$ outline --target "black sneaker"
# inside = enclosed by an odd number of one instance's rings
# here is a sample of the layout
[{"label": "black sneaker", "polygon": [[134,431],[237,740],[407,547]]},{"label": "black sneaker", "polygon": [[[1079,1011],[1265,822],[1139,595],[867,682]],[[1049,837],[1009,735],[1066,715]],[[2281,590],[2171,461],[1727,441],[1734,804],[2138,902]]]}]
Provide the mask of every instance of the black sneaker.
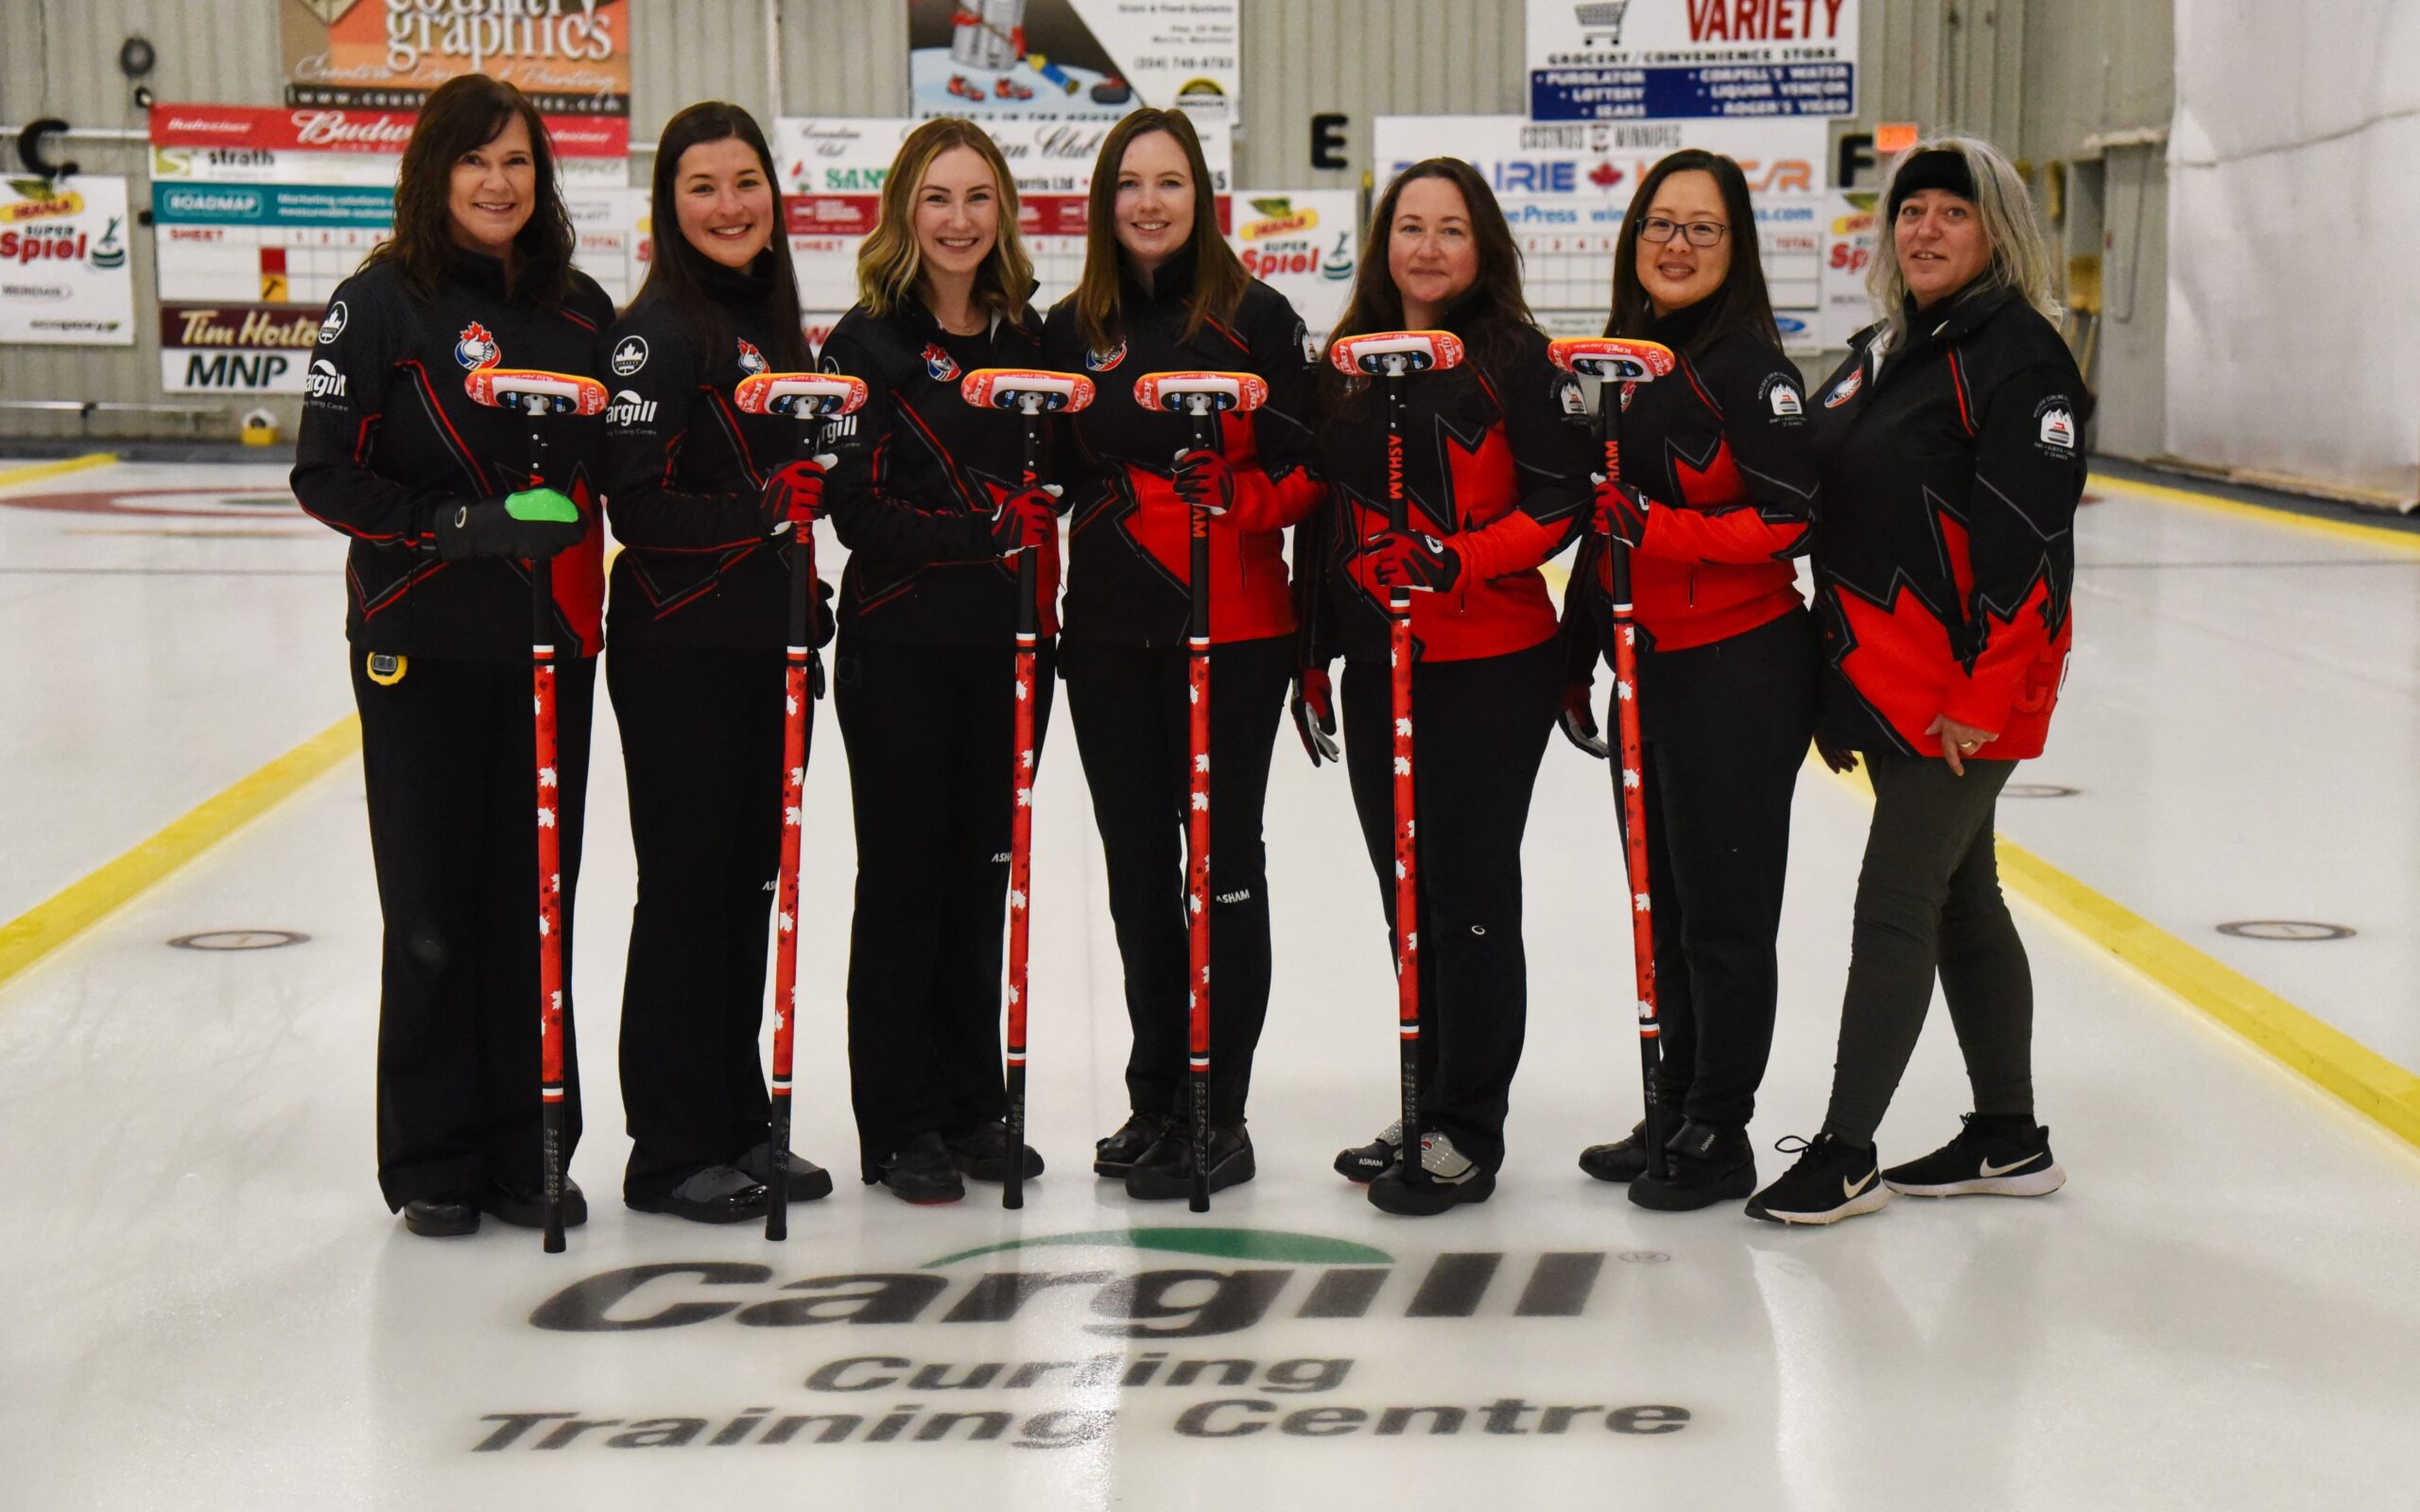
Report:
[{"label": "black sneaker", "polygon": [[1389,1124],[1371,1143],[1340,1150],[1334,1160],[1334,1169],[1347,1179],[1359,1184],[1368,1184],[1386,1170],[1400,1165],[1402,1124],[1398,1119]]},{"label": "black sneaker", "polygon": [[467,1200],[431,1198],[408,1200],[402,1209],[402,1218],[408,1232],[421,1237],[458,1237],[475,1233],[481,1221],[478,1205]]},{"label": "black sneaker", "polygon": [[1134,1162],[1158,1141],[1170,1121],[1167,1114],[1136,1112],[1130,1115],[1115,1132],[1096,1142],[1095,1172],[1098,1177],[1123,1179]]},{"label": "black sneaker", "polygon": [[1883,1172],[1883,1184],[1903,1194],[1936,1197],[1976,1194],[2035,1196],[2050,1194],[2065,1184],[2065,1174],[2051,1153],[2047,1127],[2035,1125],[2030,1117],[1987,1119],[1975,1115],[1962,1115],[1961,1132],[1933,1154]]},{"label": "black sneaker", "polygon": [[[480,1211],[510,1225],[528,1228],[542,1228],[545,1222],[545,1201],[542,1187],[522,1188],[499,1183],[492,1185],[476,1203]],[[580,1227],[587,1221],[588,1211],[584,1195],[577,1182],[565,1177],[563,1190],[563,1224],[566,1228]]]},{"label": "black sneaker", "polygon": [[1380,1173],[1369,1183],[1369,1201],[1382,1211],[1404,1216],[1432,1216],[1459,1204],[1482,1202],[1492,1194],[1495,1183],[1495,1174],[1480,1168],[1456,1149],[1447,1134],[1432,1131],[1422,1138],[1421,1168],[1427,1179],[1409,1182],[1398,1164]]},{"label": "black sneaker", "polygon": [[669,1190],[660,1194],[625,1196],[626,1205],[637,1211],[675,1216],[692,1222],[720,1225],[764,1218],[768,1191],[752,1175],[733,1164],[716,1164],[699,1170]]},{"label": "black sneaker", "polygon": [[[1163,1136],[1132,1165],[1124,1180],[1127,1196],[1139,1200],[1167,1200],[1186,1198],[1191,1194],[1195,1155],[1190,1125],[1172,1120]],[[1256,1171],[1252,1143],[1243,1128],[1212,1127],[1207,1189],[1215,1193],[1254,1178]]]},{"label": "black sneaker", "polygon": [[[786,1152],[783,1165],[786,1186],[786,1201],[794,1203],[817,1200],[829,1195],[833,1189],[832,1177],[824,1169],[794,1152]],[[753,1145],[732,1163],[758,1183],[769,1184],[770,1176],[769,1160],[769,1141]]]},{"label": "black sneaker", "polygon": [[1800,1155],[1798,1160],[1783,1177],[1750,1198],[1745,1211],[1753,1218],[1786,1224],[1825,1225],[1880,1209],[1896,1194],[1881,1181],[1875,1150],[1855,1149],[1826,1132],[1810,1143],[1792,1135],[1775,1145],[1781,1153]]},{"label": "black sneaker", "polygon": [[1611,1143],[1588,1146],[1581,1153],[1578,1163],[1584,1173],[1598,1180],[1626,1185],[1635,1180],[1646,1171],[1648,1164],[1644,1120],[1640,1120],[1627,1136]]},{"label": "black sneaker", "polygon": [[881,1162],[881,1182],[902,1199],[914,1205],[935,1205],[961,1200],[965,1194],[961,1177],[942,1137],[937,1131],[919,1135]]},{"label": "black sneaker", "polygon": [[1755,1190],[1756,1175],[1752,1145],[1743,1127],[1713,1125],[1688,1119],[1667,1143],[1667,1177],[1661,1180],[1644,1172],[1631,1183],[1628,1194],[1634,1204],[1655,1211],[1694,1211],[1723,1201],[1747,1197]]},{"label": "black sneaker", "polygon": [[[965,1132],[944,1137],[944,1144],[957,1170],[965,1177],[990,1182],[1004,1182],[1009,1173],[1008,1140],[1005,1120],[995,1120]],[[1023,1177],[1029,1180],[1044,1173],[1044,1160],[1029,1144],[1023,1146]]]}]

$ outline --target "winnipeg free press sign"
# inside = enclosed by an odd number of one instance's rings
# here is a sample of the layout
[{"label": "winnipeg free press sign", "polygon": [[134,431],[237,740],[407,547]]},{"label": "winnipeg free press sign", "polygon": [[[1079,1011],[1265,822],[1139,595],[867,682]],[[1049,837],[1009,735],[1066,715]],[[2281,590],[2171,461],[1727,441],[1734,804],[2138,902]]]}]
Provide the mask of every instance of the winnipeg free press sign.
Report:
[{"label": "winnipeg free press sign", "polygon": [[[1150,1228],[1034,1237],[948,1255],[899,1271],[791,1277],[757,1262],[680,1261],[618,1267],[578,1280],[538,1302],[527,1322],[546,1333],[630,1335],[630,1347],[708,1341],[714,1331],[811,1331],[814,1350],[783,1349],[783,1379],[742,1387],[754,1395],[673,1413],[577,1400],[475,1413],[460,1426],[470,1452],[897,1444],[1063,1449],[1141,1430],[1219,1444],[1300,1438],[1481,1436],[1564,1446],[1612,1446],[1685,1432],[1692,1416],[1684,1406],[1585,1397],[1530,1401],[1495,1372],[1500,1357],[1479,1346],[1512,1330],[1571,1328],[1602,1295],[1658,1270],[1663,1254],[1451,1252],[1405,1258],[1357,1241],[1261,1229]],[[1423,1330],[1416,1380],[1327,1349],[1369,1328]]]}]

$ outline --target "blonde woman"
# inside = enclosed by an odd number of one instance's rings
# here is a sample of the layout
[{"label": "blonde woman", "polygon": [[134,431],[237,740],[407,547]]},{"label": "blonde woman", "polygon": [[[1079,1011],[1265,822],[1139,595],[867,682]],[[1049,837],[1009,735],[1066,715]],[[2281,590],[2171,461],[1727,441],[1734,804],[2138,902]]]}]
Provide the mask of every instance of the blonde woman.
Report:
[{"label": "blonde woman", "polygon": [[[859,301],[838,324],[821,352],[824,369],[864,378],[871,397],[859,414],[837,423],[830,443],[841,458],[827,485],[823,510],[851,552],[840,589],[835,700],[851,773],[858,866],[847,996],[852,1079],[863,1178],[919,1205],[959,1199],[965,1177],[1000,1181],[1010,1168],[999,1030],[1002,926],[1011,816],[1008,765],[1014,725],[1015,550],[1038,550],[1037,743],[1051,705],[1059,549],[1051,496],[1022,485],[1023,421],[962,403],[959,379],[977,368],[1037,366],[1041,323],[1028,305],[1032,267],[1018,240],[1015,183],[995,144],[970,121],[939,118],[906,138],[885,183],[878,224],[858,253]],[[1012,1153],[1029,1177],[1043,1169],[1030,1148]]]},{"label": "blonde woman", "polygon": [[[2031,1073],[2032,998],[2027,957],[1997,886],[1994,806],[2017,762],[2041,752],[2070,649],[2074,514],[2086,472],[2080,433],[2093,402],[2058,331],[2048,259],[2022,180],[1996,149],[1970,138],[1923,142],[1893,163],[1884,224],[1893,255],[1877,259],[1869,285],[1880,321],[1855,338],[1848,359],[1816,393],[1810,413],[1826,512],[1816,541],[1817,614],[1828,673],[1821,744],[1839,766],[1863,753],[1876,799],[1855,904],[1853,949],[1829,1108],[1821,1131],[1789,1172],[1750,1200],[1752,1217],[1823,1225],[1879,1208],[1896,1195],[2046,1195],[2065,1181],[2034,1110]],[[1976,1108],[1947,1145],[1910,1164],[1880,1169],[1874,1138],[1917,1040],[1938,977],[1966,1065]]]}]

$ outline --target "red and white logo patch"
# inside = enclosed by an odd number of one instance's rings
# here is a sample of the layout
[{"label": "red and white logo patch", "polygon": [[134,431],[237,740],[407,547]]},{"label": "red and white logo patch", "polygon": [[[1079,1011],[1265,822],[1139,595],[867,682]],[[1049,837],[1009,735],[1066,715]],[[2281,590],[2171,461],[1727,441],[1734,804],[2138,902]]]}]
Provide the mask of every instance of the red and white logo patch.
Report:
[{"label": "red and white logo patch", "polygon": [[770,371],[770,365],[754,346],[743,338],[735,338],[737,346],[737,363],[743,372],[752,375]]},{"label": "red and white logo patch", "polygon": [[933,381],[942,383],[953,382],[960,376],[960,369],[945,349],[937,343],[927,343],[922,354],[929,375]]},{"label": "red and white logo patch", "polygon": [[1863,383],[1863,370],[1861,366],[1833,388],[1825,398],[1824,404],[1826,408],[1838,407],[1846,403],[1858,393]]},{"label": "red and white logo patch", "polygon": [[456,360],[468,372],[499,366],[501,358],[500,347],[480,323],[474,321],[459,333],[455,353]]}]

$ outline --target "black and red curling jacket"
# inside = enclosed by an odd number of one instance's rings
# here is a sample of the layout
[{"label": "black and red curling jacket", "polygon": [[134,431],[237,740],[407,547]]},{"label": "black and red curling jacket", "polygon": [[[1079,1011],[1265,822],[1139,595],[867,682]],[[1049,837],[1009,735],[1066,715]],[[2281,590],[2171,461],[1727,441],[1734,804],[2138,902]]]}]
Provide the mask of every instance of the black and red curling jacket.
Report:
[{"label": "black and red curling jacket", "polygon": [[[855,306],[838,322],[821,350],[823,369],[862,378],[870,394],[858,413],[827,423],[827,444],[841,460],[826,487],[825,514],[850,551],[840,599],[840,619],[851,637],[925,644],[1008,645],[1014,636],[1017,563],[997,554],[988,523],[1003,499],[1023,489],[1025,421],[1014,412],[970,406],[959,394],[962,377],[977,369],[1040,367],[1040,320],[1028,306],[1013,322],[994,315],[982,332],[964,336],[945,332],[920,300],[908,299],[884,317]],[[1037,565],[1037,629],[1045,635],[1056,633],[1060,556],[1055,534],[1043,545]],[[1045,482],[1059,481],[1051,468],[1057,420],[1044,419],[1036,455]]]},{"label": "black and red curling jacket", "polygon": [[2073,523],[2087,472],[2080,434],[2094,403],[2060,334],[2013,289],[1978,289],[1904,317],[1910,334],[1905,347],[1876,352],[1879,324],[1855,336],[1849,357],[1812,397],[1812,430],[1822,470],[1824,518],[1815,547],[1818,619],[1828,670],[1824,734],[1839,746],[1939,756],[1940,741],[1923,731],[1939,715],[1997,734],[1976,757],[2005,761],[2039,755],[2060,690],[2072,636]]},{"label": "black and red curling jacket", "polygon": [[[1459,369],[1404,378],[1405,480],[1410,529],[1442,539],[1461,559],[1460,575],[1449,590],[1410,594],[1415,658],[1441,662],[1493,657],[1527,649],[1556,635],[1558,617],[1539,568],[1584,528],[1592,500],[1591,468],[1600,462],[1577,383],[1550,366],[1546,336],[1526,323],[1504,328],[1497,355],[1479,349],[1450,311],[1443,327],[1463,338],[1468,357]],[[1332,501],[1307,537],[1325,576],[1319,659],[1338,648],[1349,659],[1383,660],[1388,653],[1388,588],[1376,582],[1358,547],[1389,525],[1383,381],[1358,382],[1320,432],[1320,470],[1331,484]]]},{"label": "black and red curling jacket", "polygon": [[1257,412],[1225,414],[1213,428],[1213,441],[1233,471],[1233,507],[1210,522],[1210,625],[1214,644],[1290,635],[1295,624],[1283,545],[1285,529],[1311,513],[1323,495],[1313,471],[1314,349],[1290,301],[1265,283],[1251,282],[1230,318],[1207,318],[1190,341],[1182,337],[1191,308],[1193,259],[1189,251],[1162,265],[1149,293],[1121,263],[1124,338],[1107,353],[1086,350],[1071,298],[1052,309],[1045,327],[1045,346],[1053,365],[1090,375],[1099,389],[1094,403],[1071,423],[1085,481],[1073,489],[1066,622],[1069,637],[1153,646],[1184,644],[1189,620],[1190,512],[1173,490],[1174,458],[1193,442],[1190,418],[1143,409],[1133,399],[1134,380],[1150,372],[1177,370],[1248,370],[1267,382],[1270,396]]},{"label": "black and red curling jacket", "polygon": [[[1634,603],[1645,646],[1672,652],[1703,645],[1764,626],[1801,605],[1792,558],[1806,551],[1816,511],[1818,477],[1799,373],[1772,340],[1747,328],[1734,329],[1695,357],[1685,351],[1703,326],[1710,305],[1705,301],[1655,321],[1645,335],[1675,351],[1676,370],[1652,383],[1625,386],[1618,395],[1621,477],[1652,499],[1645,535],[1632,552]],[[1587,594],[1600,645],[1612,645],[1610,561],[1604,552],[1582,546],[1599,592]]]},{"label": "black and red curling jacket", "polygon": [[[529,655],[532,591],[527,563],[503,558],[443,561],[435,551],[433,526],[440,511],[521,490],[530,482],[529,427],[513,413],[478,404],[464,390],[466,375],[478,367],[535,369],[602,379],[611,301],[594,281],[576,271],[560,307],[508,292],[503,262],[455,249],[431,296],[412,290],[399,263],[382,262],[365,267],[336,287],[312,352],[290,486],[304,511],[352,539],[347,564],[347,640],[373,652],[470,660],[522,660]],[[544,482],[574,499],[589,524],[582,541],[551,562],[560,653],[594,657],[602,641],[602,418],[567,416],[544,421]]]},{"label": "black and red curling jacket", "polygon": [[[737,387],[748,375],[780,369],[770,278],[762,259],[747,273],[709,265],[700,281],[718,320],[702,323],[669,297],[647,291],[614,328],[607,349],[607,447],[608,517],[621,546],[611,571],[611,627],[616,644],[777,651],[787,643],[790,537],[768,537],[759,501],[765,475],[801,455],[801,423],[784,417],[742,413],[734,400]],[[819,593],[812,637],[818,644],[830,637],[827,588]]]}]

